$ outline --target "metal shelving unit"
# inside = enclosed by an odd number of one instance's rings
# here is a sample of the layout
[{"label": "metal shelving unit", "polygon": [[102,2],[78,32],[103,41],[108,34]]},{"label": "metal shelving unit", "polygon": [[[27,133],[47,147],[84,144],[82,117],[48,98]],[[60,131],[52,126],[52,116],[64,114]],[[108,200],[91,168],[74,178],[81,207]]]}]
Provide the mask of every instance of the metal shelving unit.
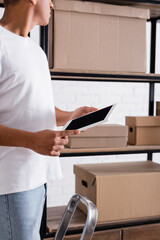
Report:
[{"label": "metal shelving unit", "polygon": [[[87,0],[89,1],[102,2],[116,4],[122,3],[127,5],[128,3],[136,5],[136,3],[148,4],[152,6],[156,4],[156,8],[158,5],[159,11],[157,15],[157,7],[155,15],[152,9],[151,19],[149,20],[151,23],[151,42],[150,65],[150,74],[132,74],[120,73],[122,74],[116,73],[100,73],[98,74],[93,72],[91,73],[87,73],[68,71],[58,71],[50,70],[51,75],[51,79],[55,81],[86,81],[93,82],[91,81],[106,82],[110,82],[139,83],[149,83],[149,96],[148,115],[153,117],[154,113],[154,104],[155,84],[160,82],[160,75],[155,74],[156,54],[156,30],[157,22],[160,18],[160,1],[149,1],[141,0],[129,1],[125,0],[120,1],[94,0]],[[155,147],[157,148],[151,147],[145,148],[143,147],[139,149],[135,148],[117,149],[112,149],[92,151],[92,150],[86,152],[85,150],[78,151],[65,149],[61,154],[61,157],[68,157],[91,156],[101,155],[132,154],[139,154],[146,153],[148,156],[148,160],[152,160],[153,153],[160,153],[160,146]],[[48,29],[44,27],[45,34],[47,43],[48,43]],[[53,236],[53,234],[46,234],[45,237]],[[44,227],[47,223],[46,218],[44,220]],[[69,231],[68,234],[73,234],[72,231]],[[46,47],[41,45],[44,50]],[[126,224],[126,226],[130,226],[130,224]],[[158,222],[160,222],[158,218]],[[45,53],[48,54],[48,52]]]},{"label": "metal shelving unit", "polygon": [[[153,117],[154,113],[154,100],[155,84],[160,82],[160,75],[155,74],[155,67],[156,59],[155,61],[156,51],[156,30],[157,22],[160,18],[160,1],[142,0],[136,0],[132,1],[126,0],[111,0],[113,1],[107,0],[87,0],[89,1],[93,1],[118,4],[135,5],[139,6],[143,5],[146,7],[150,7],[152,12],[150,21],[151,23],[151,51],[150,72],[151,74],[132,74],[120,73],[122,74],[116,73],[102,73],[98,74],[93,72],[91,73],[74,72],[56,71],[51,70],[51,79],[55,81],[87,81],[91,82],[94,81],[105,82],[109,82],[140,83],[149,83],[149,96],[148,115]],[[72,151],[66,150],[62,151],[61,157],[91,156],[99,155],[134,154],[139,154],[146,153],[148,156],[148,160],[152,160],[153,153],[160,153],[160,146],[155,147],[151,147],[131,148],[129,146],[125,149],[106,149],[94,151]],[[40,30],[40,44],[43,49],[48,57],[48,43],[49,39],[48,35],[48,26],[42,27],[41,25]],[[54,235],[47,233],[46,229],[47,223],[47,204],[45,204],[43,215],[43,218],[41,226],[41,239],[47,238]],[[5,6],[0,2],[0,8]],[[71,230],[68,234],[73,234]],[[160,222],[159,218],[156,222]],[[126,224],[126,226],[130,226],[130,224]]]}]

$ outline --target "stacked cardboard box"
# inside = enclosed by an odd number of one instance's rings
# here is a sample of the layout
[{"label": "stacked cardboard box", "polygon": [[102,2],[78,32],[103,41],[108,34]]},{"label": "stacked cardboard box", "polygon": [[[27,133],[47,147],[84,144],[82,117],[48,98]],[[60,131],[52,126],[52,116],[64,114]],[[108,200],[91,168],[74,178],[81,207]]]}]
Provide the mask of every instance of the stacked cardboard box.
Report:
[{"label": "stacked cardboard box", "polygon": [[[160,165],[149,161],[144,162],[116,163],[96,164],[74,165],[74,171],[76,178],[76,192],[88,198],[97,206],[98,212],[98,222],[114,221],[123,220],[151,217],[160,215],[160,186]],[[87,212],[84,206],[79,206],[83,212]]]},{"label": "stacked cardboard box", "polygon": [[90,71],[98,72],[105,71],[137,72],[146,73],[146,21],[149,17],[149,10],[131,7],[111,5],[100,3],[83,1],[63,0],[54,0],[55,9],[54,10],[54,14],[50,23],[50,68],[54,68],[56,70],[63,69],[63,71],[71,70]]},{"label": "stacked cardboard box", "polygon": [[160,116],[155,116],[157,117],[151,116],[147,117],[126,117],[126,124],[128,127],[128,142],[129,144],[138,145],[160,145]]},{"label": "stacked cardboard box", "polygon": [[69,141],[67,146],[71,148],[104,148],[121,147],[125,147],[127,143],[128,137],[128,128],[127,126],[112,124],[102,124],[102,125],[94,127],[89,129],[85,132],[81,132],[81,134],[80,135],[72,136],[69,137]]}]

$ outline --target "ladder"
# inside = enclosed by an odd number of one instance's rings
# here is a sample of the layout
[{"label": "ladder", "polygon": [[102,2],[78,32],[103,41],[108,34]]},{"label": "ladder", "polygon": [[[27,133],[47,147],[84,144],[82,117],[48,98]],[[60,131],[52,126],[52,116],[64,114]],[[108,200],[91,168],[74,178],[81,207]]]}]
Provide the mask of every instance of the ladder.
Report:
[{"label": "ladder", "polygon": [[91,240],[94,232],[97,220],[97,217],[98,215],[96,206],[88,199],[78,194],[74,194],[76,195],[73,195],[68,204],[66,208],[60,224],[55,236],[54,240],[63,240],[69,224],[72,218],[77,207],[79,202],[80,202],[86,206],[87,208],[87,216],[85,224],[80,240]]}]

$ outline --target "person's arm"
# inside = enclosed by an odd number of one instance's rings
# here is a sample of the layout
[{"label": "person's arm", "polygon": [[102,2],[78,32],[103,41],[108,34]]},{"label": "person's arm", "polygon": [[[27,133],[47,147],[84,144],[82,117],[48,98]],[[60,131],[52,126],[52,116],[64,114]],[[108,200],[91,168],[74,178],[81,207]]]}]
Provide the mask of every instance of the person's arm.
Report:
[{"label": "person's arm", "polygon": [[69,112],[60,110],[59,108],[55,107],[56,119],[57,126],[64,126],[71,118],[71,116],[73,112]]},{"label": "person's arm", "polygon": [[10,128],[0,125],[0,146],[17,147],[22,147],[30,149],[40,154],[44,155],[55,156],[59,156],[61,151],[68,142],[68,136],[71,135],[75,135],[79,134],[79,131],[75,130],[67,131],[58,131],[46,130],[35,132],[24,131],[22,130]]},{"label": "person's arm", "polygon": [[19,147],[30,148],[32,143],[31,143],[32,141],[33,133],[31,132],[19,130],[17,129],[9,128],[5,126],[0,125],[0,146],[10,146]]},{"label": "person's arm", "polygon": [[55,108],[56,116],[56,120],[57,126],[64,126],[68,121],[81,116],[94,111],[98,110],[99,109],[92,107],[88,107],[84,106],[79,108],[78,108],[75,110],[71,112],[63,111],[59,109],[56,106]]}]

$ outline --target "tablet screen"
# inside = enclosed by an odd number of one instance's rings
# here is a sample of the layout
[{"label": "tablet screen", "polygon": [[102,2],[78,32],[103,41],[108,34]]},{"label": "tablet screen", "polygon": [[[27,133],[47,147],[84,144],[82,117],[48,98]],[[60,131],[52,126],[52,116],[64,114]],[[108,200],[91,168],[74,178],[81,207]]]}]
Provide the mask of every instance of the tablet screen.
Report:
[{"label": "tablet screen", "polygon": [[103,121],[111,109],[113,105],[107,107],[91,113],[85,115],[78,118],[72,120],[65,130],[74,130],[82,128],[95,123],[98,122]]}]

